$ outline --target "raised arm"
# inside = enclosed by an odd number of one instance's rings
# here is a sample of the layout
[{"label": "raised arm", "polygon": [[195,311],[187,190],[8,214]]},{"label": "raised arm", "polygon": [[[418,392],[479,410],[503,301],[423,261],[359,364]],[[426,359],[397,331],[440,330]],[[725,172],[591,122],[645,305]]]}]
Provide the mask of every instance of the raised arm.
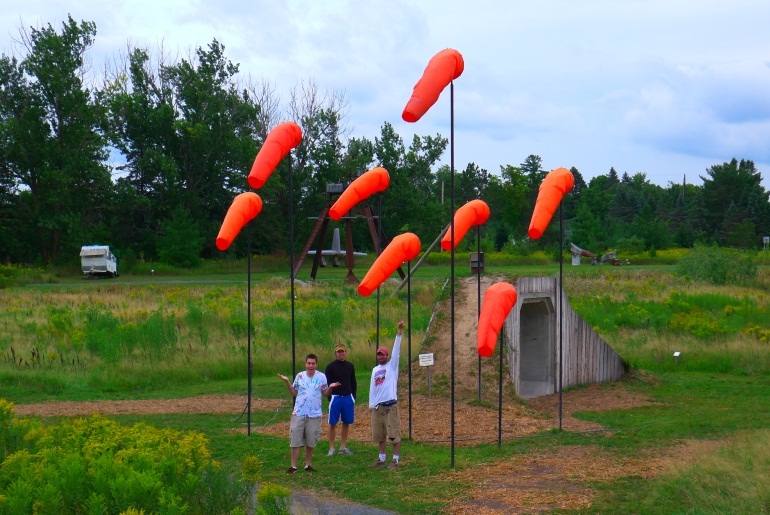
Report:
[{"label": "raised arm", "polygon": [[286,376],[281,374],[277,374],[279,378],[283,380],[284,381],[291,396],[296,397],[298,392],[297,391],[293,386],[289,380],[290,379]]},{"label": "raised arm", "polygon": [[400,355],[400,348],[403,332],[404,323],[402,319],[398,325],[397,334],[394,343],[390,361],[389,362],[389,366],[393,368],[394,370],[398,370]]}]

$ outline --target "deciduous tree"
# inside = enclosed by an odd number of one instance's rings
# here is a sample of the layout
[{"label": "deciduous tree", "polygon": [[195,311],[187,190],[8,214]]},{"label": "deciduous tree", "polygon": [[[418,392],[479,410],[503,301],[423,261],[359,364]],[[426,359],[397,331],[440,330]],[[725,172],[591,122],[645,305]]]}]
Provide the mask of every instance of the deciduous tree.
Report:
[{"label": "deciduous tree", "polygon": [[94,40],[97,28],[93,22],[77,22],[69,17],[58,33],[50,24],[40,29],[32,28],[21,33],[25,54],[21,61],[4,55],[0,60],[0,154],[0,167],[18,193],[15,204],[20,213],[21,232],[34,233],[40,260],[46,264],[56,264],[62,250],[75,259],[81,245],[89,243],[93,235],[102,233],[105,210],[109,204],[111,183],[109,170],[105,163],[107,157],[106,142],[103,136],[104,113],[92,89],[86,83],[88,73],[86,55]]}]

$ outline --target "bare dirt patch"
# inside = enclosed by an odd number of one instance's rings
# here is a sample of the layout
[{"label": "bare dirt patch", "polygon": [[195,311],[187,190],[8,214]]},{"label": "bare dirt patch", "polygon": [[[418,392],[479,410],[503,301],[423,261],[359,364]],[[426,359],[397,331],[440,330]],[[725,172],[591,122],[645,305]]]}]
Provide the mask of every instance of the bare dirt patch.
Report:
[{"label": "bare dirt patch", "polygon": [[542,452],[516,456],[456,473],[453,477],[455,481],[469,482],[479,485],[467,499],[454,499],[449,507],[452,514],[469,515],[541,513],[556,510],[581,510],[589,508],[596,491],[588,485],[610,481],[622,477],[651,478],[665,471],[675,463],[688,462],[718,447],[719,442],[689,441],[667,449],[660,455],[648,455],[631,458],[618,456],[596,446],[565,446],[557,448],[552,452]]},{"label": "bare dirt patch", "polygon": [[[29,415],[40,416],[89,416],[93,414],[112,415],[146,415],[176,413],[186,413],[195,414],[206,413],[239,415],[244,409],[246,404],[246,397],[235,395],[206,395],[196,397],[177,399],[95,401],[73,402],[49,402],[14,406],[18,415],[25,416]],[[275,410],[287,402],[270,398],[265,400],[256,399],[252,403],[252,410]]]},{"label": "bare dirt patch", "polygon": [[[414,441],[448,444],[451,440],[450,400],[446,398],[430,398],[420,395],[414,395],[412,399],[412,437]],[[459,401],[455,406],[455,440],[458,445],[478,444],[484,441],[497,441],[498,416],[497,410],[471,405]],[[526,414],[526,409],[522,406],[506,405],[503,409],[503,438],[507,438],[530,435],[547,428],[548,422]],[[358,405],[356,409],[356,423],[350,428],[349,439],[356,441],[371,442],[371,415],[367,405]],[[256,432],[278,436],[289,435],[289,421],[275,424],[257,428]],[[402,422],[402,433],[405,439],[408,435],[409,405],[405,395],[404,400],[399,402],[399,412]],[[247,430],[239,428],[235,431],[244,432]]]}]

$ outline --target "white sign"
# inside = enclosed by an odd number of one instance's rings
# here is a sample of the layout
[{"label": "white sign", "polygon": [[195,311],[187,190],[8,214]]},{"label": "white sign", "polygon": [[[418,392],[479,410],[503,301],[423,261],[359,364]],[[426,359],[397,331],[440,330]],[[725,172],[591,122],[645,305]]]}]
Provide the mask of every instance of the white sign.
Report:
[{"label": "white sign", "polygon": [[419,357],[419,365],[422,366],[432,366],[434,363],[434,357],[433,353],[429,353],[427,354],[420,354]]}]

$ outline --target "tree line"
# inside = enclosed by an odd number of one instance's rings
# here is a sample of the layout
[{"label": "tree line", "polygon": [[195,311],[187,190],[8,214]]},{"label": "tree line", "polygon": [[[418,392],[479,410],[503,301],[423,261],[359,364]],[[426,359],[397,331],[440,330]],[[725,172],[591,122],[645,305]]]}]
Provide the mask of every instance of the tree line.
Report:
[{"label": "tree line", "polygon": [[[282,121],[293,120],[303,128],[303,142],[293,151],[291,170],[285,159],[259,194],[265,206],[250,228],[252,251],[261,254],[289,252],[289,213],[295,217],[295,248],[301,248],[326,202],[326,184],[351,181],[361,172],[380,165],[390,172],[391,186],[371,202],[375,212],[382,217],[384,231],[391,238],[406,228],[431,242],[450,221],[450,168],[438,165],[449,141],[439,134],[414,137],[406,143],[387,121],[373,140],[351,136],[346,123],[347,100],[342,92],[324,90],[311,81],[298,83],[284,102],[268,82],[243,78],[217,39],[183,57],[173,57],[162,47],[155,52],[130,46],[97,76],[87,55],[97,35],[94,22],[66,20],[58,31],[50,25],[20,31],[21,55],[0,57],[0,259],[6,262],[53,265],[75,261],[83,244],[110,244],[125,264],[138,260],[158,260],[182,266],[195,266],[199,260],[223,257],[213,243],[233,196],[249,189],[245,178],[269,130]],[[620,175],[613,169],[586,182],[574,167],[575,187],[562,206],[569,241],[598,254],[611,247],[632,251],[692,246],[696,241],[748,248],[762,247],[762,236],[770,235],[770,202],[753,161],[733,159],[706,169],[701,186],[672,182],[664,187],[650,183],[644,173]],[[478,197],[489,204],[492,215],[483,232],[484,247],[489,250],[546,248],[558,253],[558,229],[554,223],[539,242],[527,241],[526,232],[539,187],[546,174],[540,156],[530,155],[519,166],[502,165],[498,175],[471,163],[454,174],[455,207]],[[356,249],[371,250],[373,246],[366,223],[351,224]],[[238,238],[226,255],[238,257],[246,254],[246,238]],[[294,191],[288,194],[290,172]]]}]

